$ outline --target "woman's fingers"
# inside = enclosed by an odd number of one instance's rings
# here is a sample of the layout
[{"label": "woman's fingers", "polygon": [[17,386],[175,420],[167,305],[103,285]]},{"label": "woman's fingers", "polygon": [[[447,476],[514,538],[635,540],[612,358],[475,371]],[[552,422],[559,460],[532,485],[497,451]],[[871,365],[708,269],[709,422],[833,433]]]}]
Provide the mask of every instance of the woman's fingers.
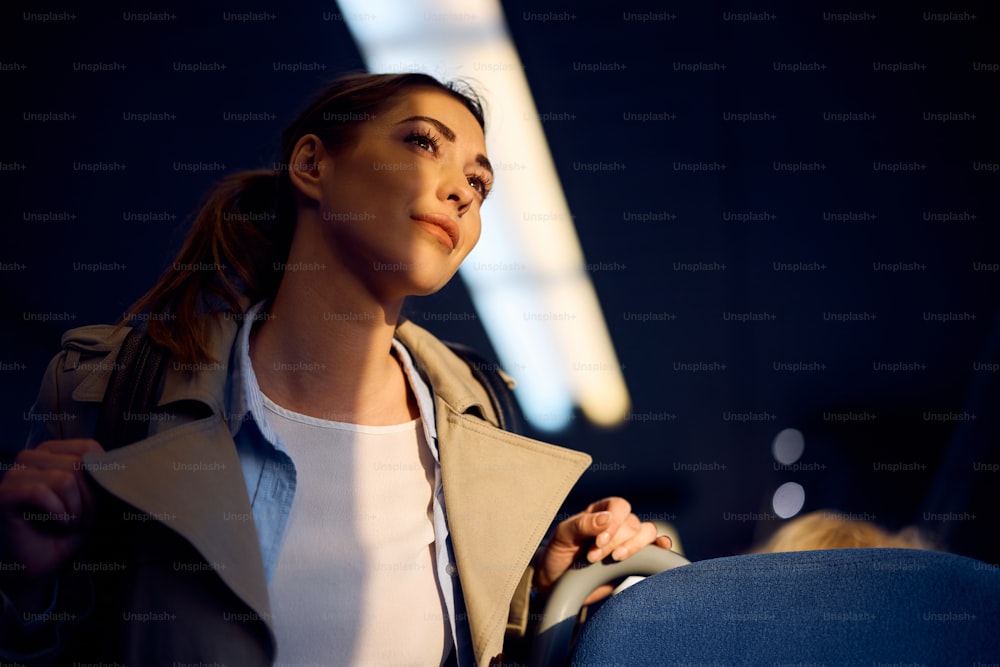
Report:
[{"label": "woman's fingers", "polygon": [[4,484],[45,484],[61,500],[64,506],[62,512],[72,515],[70,522],[74,522],[87,515],[93,505],[93,498],[89,481],[85,473],[81,458],[88,452],[103,451],[99,444],[92,440],[66,440],[64,441],[47,441],[37,448],[21,452],[16,459],[14,468],[9,472]]},{"label": "woman's fingers", "polygon": [[61,526],[66,527],[79,522],[89,508],[86,501],[82,487],[87,482],[77,478],[80,476],[69,471],[54,469],[31,469],[20,472],[16,480],[0,485],[0,505],[5,506],[16,513],[16,517],[33,524],[50,527]]},{"label": "woman's fingers", "polygon": [[36,448],[20,452],[0,483],[0,556],[24,564],[26,576],[36,578],[51,573],[78,549],[83,537],[95,514],[94,499],[81,459],[88,453],[104,451],[95,440],[45,441]]}]

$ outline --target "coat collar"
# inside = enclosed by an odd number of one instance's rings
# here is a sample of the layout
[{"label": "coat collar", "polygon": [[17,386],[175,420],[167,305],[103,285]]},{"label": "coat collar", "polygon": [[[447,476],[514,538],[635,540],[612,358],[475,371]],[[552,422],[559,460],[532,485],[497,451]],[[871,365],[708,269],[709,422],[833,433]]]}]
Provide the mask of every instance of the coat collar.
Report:
[{"label": "coat collar", "polygon": [[[510,601],[524,572],[570,489],[592,460],[584,454],[509,433],[496,428],[497,419],[488,396],[465,363],[432,335],[410,321],[397,326],[397,336],[406,346],[433,391],[446,510],[477,662],[484,664],[501,652]],[[108,491],[165,523],[193,544],[235,593],[271,627],[264,568],[240,465],[226,419],[225,404],[231,350],[239,327],[238,320],[221,317],[212,325],[209,349],[217,362],[192,369],[168,364],[159,407],[196,400],[210,407],[214,415],[166,429],[138,443],[85,459],[93,477]],[[75,400],[102,400],[109,373],[91,374],[73,391]],[[126,332],[118,329],[110,341],[105,333],[103,345],[115,356]]]},{"label": "coat collar", "polygon": [[442,399],[459,413],[473,412],[496,426],[499,422],[488,393],[474,377],[470,368],[445,345],[430,333],[406,319],[397,326],[396,336],[409,350],[417,368],[427,380],[434,394]]},{"label": "coat collar", "polygon": [[[212,361],[190,364],[181,364],[170,360],[164,373],[164,385],[156,406],[160,407],[187,400],[198,401],[207,404],[216,415],[225,413],[225,400],[231,349],[239,328],[239,320],[227,314],[212,318],[209,325],[208,350]],[[104,398],[111,372],[115,366],[121,345],[131,328],[125,326],[98,325],[73,329],[63,334],[62,345],[68,356],[68,366],[75,367],[80,354],[107,354],[101,363],[92,365],[89,374],[73,389],[72,398],[80,402],[100,402]]]}]

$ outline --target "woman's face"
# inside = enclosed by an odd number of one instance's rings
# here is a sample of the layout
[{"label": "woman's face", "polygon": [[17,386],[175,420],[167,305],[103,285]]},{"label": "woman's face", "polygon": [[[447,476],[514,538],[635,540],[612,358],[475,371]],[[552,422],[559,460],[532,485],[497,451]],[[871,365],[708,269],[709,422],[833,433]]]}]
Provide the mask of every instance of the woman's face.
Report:
[{"label": "woman's face", "polygon": [[412,89],[389,108],[362,124],[352,145],[327,156],[325,167],[320,170],[321,197],[318,203],[324,234],[336,262],[341,262],[382,297],[393,298],[432,293],[445,285],[477,242],[481,232],[480,209],[492,181],[492,170],[486,157],[484,134],[475,118],[462,103],[443,92],[427,89]]}]

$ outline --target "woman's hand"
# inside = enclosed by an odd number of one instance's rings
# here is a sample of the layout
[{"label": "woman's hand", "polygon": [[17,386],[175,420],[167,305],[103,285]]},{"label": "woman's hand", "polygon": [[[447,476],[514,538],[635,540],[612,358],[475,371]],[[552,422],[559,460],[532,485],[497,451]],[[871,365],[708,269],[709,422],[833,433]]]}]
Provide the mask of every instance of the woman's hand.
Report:
[{"label": "woman's hand", "polygon": [[81,461],[86,453],[104,451],[98,442],[90,439],[47,440],[36,447],[19,453],[13,465],[0,482],[0,559],[18,564],[19,571],[15,571],[17,588],[30,588],[33,582],[45,581],[78,551],[94,519],[94,497]]},{"label": "woman's hand", "polygon": [[[618,561],[625,560],[650,543],[669,550],[673,544],[668,536],[658,536],[656,526],[650,522],[643,522],[634,514],[628,501],[619,497],[611,497],[590,504],[586,510],[563,521],[555,528],[546,548],[537,561],[536,584],[541,591],[547,592],[563,573],[584,556],[591,563],[599,561],[609,556]],[[614,588],[610,583],[597,588],[583,603],[590,604],[610,595]]]}]

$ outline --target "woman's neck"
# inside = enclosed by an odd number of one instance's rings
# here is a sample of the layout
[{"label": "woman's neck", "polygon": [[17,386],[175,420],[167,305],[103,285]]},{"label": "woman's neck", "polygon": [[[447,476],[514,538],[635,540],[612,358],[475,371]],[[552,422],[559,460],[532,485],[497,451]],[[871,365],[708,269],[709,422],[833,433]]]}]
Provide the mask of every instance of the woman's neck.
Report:
[{"label": "woman's neck", "polygon": [[392,341],[403,301],[388,303],[380,301],[339,262],[293,255],[268,314],[251,333],[250,347],[253,366],[262,391],[277,404],[299,413],[334,421],[378,425],[402,423],[418,416],[417,406],[399,361],[392,352]]}]

